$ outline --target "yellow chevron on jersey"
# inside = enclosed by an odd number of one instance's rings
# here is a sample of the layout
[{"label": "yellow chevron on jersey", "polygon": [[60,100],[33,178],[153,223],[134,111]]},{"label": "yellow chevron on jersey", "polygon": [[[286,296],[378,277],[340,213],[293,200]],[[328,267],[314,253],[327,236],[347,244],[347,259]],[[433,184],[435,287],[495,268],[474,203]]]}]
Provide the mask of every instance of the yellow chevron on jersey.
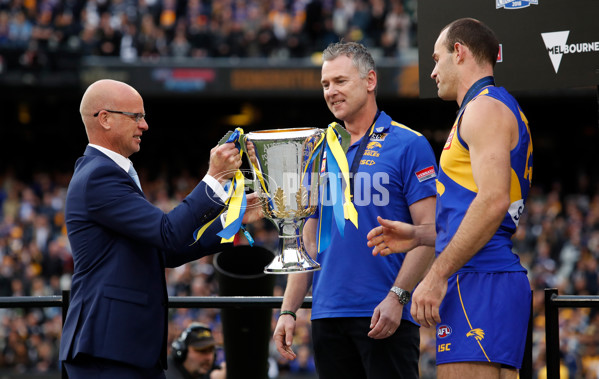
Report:
[{"label": "yellow chevron on jersey", "polygon": [[[469,150],[464,145],[458,136],[458,127],[461,121],[461,117],[458,117],[455,121],[440,158],[440,165],[447,176],[461,186],[475,193],[478,193],[478,188],[473,177]],[[511,171],[510,194],[510,204],[517,202],[523,197],[522,193],[520,180],[518,175],[512,167]],[[532,140],[529,140],[527,148],[526,169],[524,178],[529,180],[529,186],[532,173],[532,167],[528,161],[532,155]],[[525,124],[529,135],[530,135],[528,121],[520,109],[518,109],[520,115]],[[489,90],[485,89],[479,96],[488,94]]]},{"label": "yellow chevron on jersey", "polygon": [[438,180],[436,180],[436,186],[437,194],[440,196],[442,196],[445,191],[445,186]]},{"label": "yellow chevron on jersey", "polygon": [[461,142],[457,135],[459,132],[457,128],[460,119],[456,119],[451,131],[440,159],[440,166],[448,177],[461,186],[473,192],[477,193],[478,189],[473,178],[469,151]]},{"label": "yellow chevron on jersey", "polygon": [[[530,186],[532,180],[532,176],[533,168],[531,160],[530,162],[533,152],[532,138],[530,139],[528,145],[526,157],[525,169],[524,176],[523,174],[524,179],[528,180]],[[518,108],[519,112],[521,118],[525,124],[528,135],[530,136],[530,129],[528,121],[526,117],[520,108]]]}]

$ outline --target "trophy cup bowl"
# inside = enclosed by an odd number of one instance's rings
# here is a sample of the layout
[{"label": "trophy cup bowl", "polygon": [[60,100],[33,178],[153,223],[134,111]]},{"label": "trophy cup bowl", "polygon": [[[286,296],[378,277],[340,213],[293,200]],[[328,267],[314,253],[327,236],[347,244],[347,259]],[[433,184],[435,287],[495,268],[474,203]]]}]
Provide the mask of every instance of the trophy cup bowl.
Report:
[{"label": "trophy cup bowl", "polygon": [[315,213],[318,207],[319,175],[323,148],[317,148],[318,143],[324,136],[325,131],[317,128],[296,128],[255,131],[247,134],[247,140],[253,143],[257,160],[252,166],[254,190],[261,199],[263,215],[277,226],[279,234],[279,245],[274,260],[264,269],[264,273],[283,274],[320,270],[320,265],[312,259],[305,249],[301,233],[305,219]]}]

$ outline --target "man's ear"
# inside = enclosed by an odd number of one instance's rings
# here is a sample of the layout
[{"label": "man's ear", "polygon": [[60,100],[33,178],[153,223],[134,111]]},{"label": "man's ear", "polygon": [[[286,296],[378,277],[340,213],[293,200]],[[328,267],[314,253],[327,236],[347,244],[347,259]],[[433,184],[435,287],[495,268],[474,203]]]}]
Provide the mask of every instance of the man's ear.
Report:
[{"label": "man's ear", "polygon": [[458,42],[457,41],[454,45],[454,51],[453,53],[457,64],[461,63],[469,52],[468,48],[464,45]]},{"label": "man's ear", "polygon": [[108,121],[109,113],[107,112],[99,112],[101,113],[97,116],[98,122],[102,128],[102,129],[107,130],[111,129],[111,126]]},{"label": "man's ear", "polygon": [[376,89],[378,78],[377,80],[377,75],[375,71],[374,70],[370,70],[367,76],[368,87],[368,91],[373,91]]}]

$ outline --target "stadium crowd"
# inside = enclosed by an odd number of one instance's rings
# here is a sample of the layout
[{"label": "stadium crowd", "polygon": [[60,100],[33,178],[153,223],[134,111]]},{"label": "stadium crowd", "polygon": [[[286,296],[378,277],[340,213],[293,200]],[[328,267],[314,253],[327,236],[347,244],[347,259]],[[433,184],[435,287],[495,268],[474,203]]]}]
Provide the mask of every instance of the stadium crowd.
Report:
[{"label": "stadium crowd", "polygon": [[[581,179],[578,193],[565,194],[556,182],[549,191],[534,186],[514,240],[514,248],[527,268],[534,293],[534,346],[533,351],[535,374],[545,367],[544,314],[544,288],[557,287],[560,294],[599,295],[599,194]],[[60,295],[62,289],[69,289],[72,262],[63,217],[65,192],[70,178],[68,173],[37,172],[28,180],[19,179],[9,169],[0,176],[0,202],[2,211],[0,221],[0,295],[5,296],[27,296]],[[61,311],[57,308],[29,309],[0,309],[0,370],[11,372],[52,372],[57,370],[57,352],[61,331]],[[599,371],[599,317],[596,311],[584,308],[567,308],[560,311],[560,340],[563,365],[569,369],[571,378],[597,378]],[[218,293],[218,283],[212,263],[213,256],[208,256],[175,269],[167,269],[167,282],[170,296],[210,296]],[[271,355],[273,376],[314,373],[314,366],[311,353],[309,308],[298,312],[298,331],[294,345],[299,358],[292,362],[283,362],[273,347]],[[149,200],[167,212],[190,190],[199,178],[185,174],[168,180],[167,172],[155,179],[141,182]],[[169,340],[173,340],[194,320],[212,325],[217,339],[222,343],[222,329],[218,309],[171,309]],[[422,378],[434,377],[435,347],[434,343],[435,331],[422,328]],[[257,243],[274,251],[279,235],[268,221],[263,220],[248,227]],[[278,276],[273,295],[281,296],[285,285],[285,276]],[[273,310],[273,326],[278,316],[278,310]]]},{"label": "stadium crowd", "polygon": [[401,51],[416,45],[416,0],[147,0],[0,0],[0,58],[4,56],[5,66],[29,69],[58,69],[78,61],[72,57],[100,56],[117,57],[125,61],[152,60],[161,57],[183,58],[232,57],[303,58],[323,50],[330,43],[342,39],[363,43],[379,55],[397,57]]}]

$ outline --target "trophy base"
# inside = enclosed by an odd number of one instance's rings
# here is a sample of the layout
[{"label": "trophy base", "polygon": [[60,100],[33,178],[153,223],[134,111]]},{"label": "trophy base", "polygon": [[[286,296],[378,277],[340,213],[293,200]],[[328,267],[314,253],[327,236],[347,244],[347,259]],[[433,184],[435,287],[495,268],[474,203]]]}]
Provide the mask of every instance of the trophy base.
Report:
[{"label": "trophy base", "polygon": [[320,264],[314,261],[310,256],[303,252],[296,249],[288,249],[277,255],[273,261],[264,269],[264,273],[271,274],[282,274],[299,273],[313,271],[317,271],[321,269]]}]

